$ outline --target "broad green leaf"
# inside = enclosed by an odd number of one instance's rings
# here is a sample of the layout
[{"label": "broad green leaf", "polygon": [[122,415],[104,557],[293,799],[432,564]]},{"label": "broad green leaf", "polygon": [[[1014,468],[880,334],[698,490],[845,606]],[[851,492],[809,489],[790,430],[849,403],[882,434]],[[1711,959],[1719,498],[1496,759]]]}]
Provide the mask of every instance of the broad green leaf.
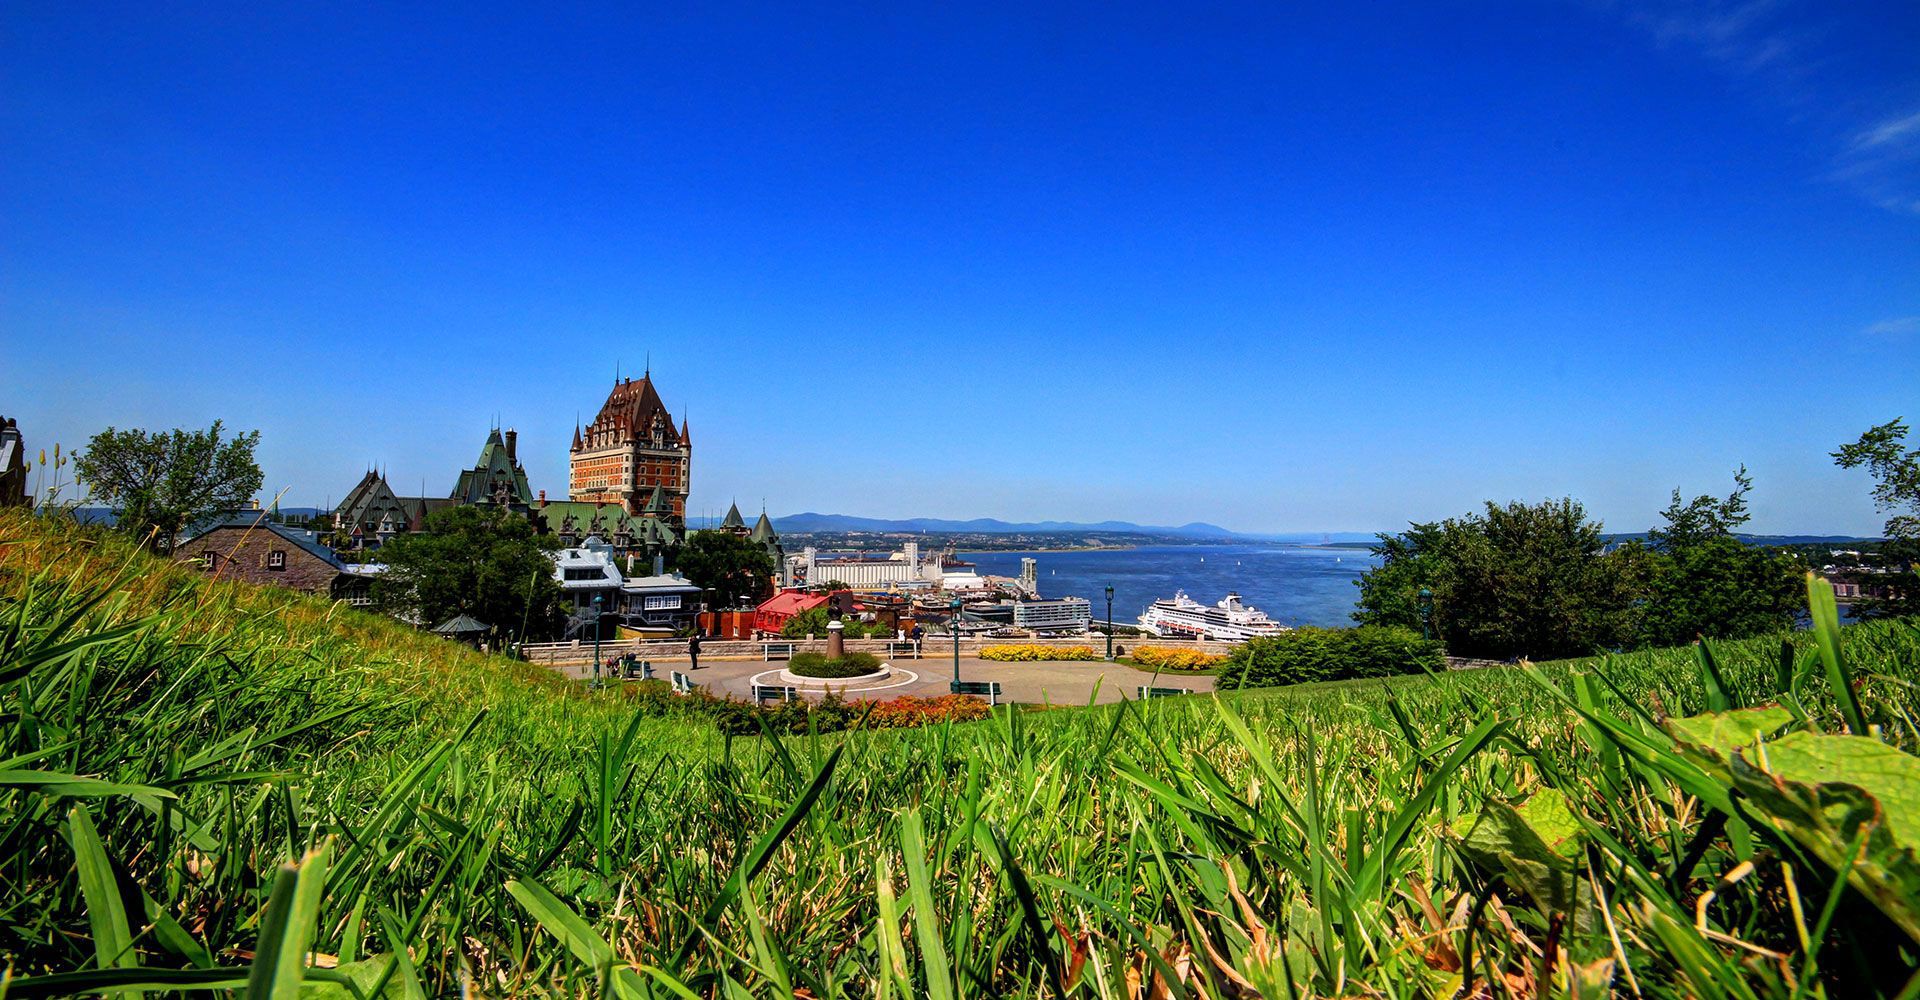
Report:
[{"label": "broad green leaf", "polygon": [[[1840,872],[1916,942],[1920,942],[1920,790],[1920,759],[1867,737],[1797,733],[1737,754],[1731,762],[1734,783],[1750,800],[1753,810],[1773,822],[1777,829]],[[1848,857],[1850,843],[1865,841],[1857,860]]]},{"label": "broad green leaf", "polygon": [[1455,829],[1463,853],[1481,867],[1503,875],[1509,883],[1523,890],[1543,912],[1569,914],[1583,933],[1593,917],[1589,890],[1579,873],[1581,827],[1562,793],[1549,787],[1536,793],[1520,808],[1496,801],[1487,802],[1475,817],[1461,822]]},{"label": "broad green leaf", "polygon": [[1666,720],[1666,730],[1694,762],[1724,777],[1727,758],[1738,749],[1753,745],[1792,722],[1794,718],[1790,710],[1775,706],[1703,714]]}]

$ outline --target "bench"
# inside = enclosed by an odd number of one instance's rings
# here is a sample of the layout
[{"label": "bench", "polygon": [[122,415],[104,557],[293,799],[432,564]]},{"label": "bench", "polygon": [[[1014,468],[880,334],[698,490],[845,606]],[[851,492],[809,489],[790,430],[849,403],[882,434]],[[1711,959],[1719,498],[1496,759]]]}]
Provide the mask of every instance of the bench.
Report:
[{"label": "bench", "polygon": [[1139,686],[1137,690],[1139,699],[1143,700],[1151,698],[1176,696],[1191,694],[1193,689],[1187,688],[1159,687]]},{"label": "bench", "polygon": [[891,640],[886,643],[886,651],[889,657],[900,657],[916,659],[920,658],[920,644],[912,640]]},{"label": "bench", "polygon": [[651,662],[647,660],[639,660],[629,656],[622,662],[624,679],[651,680],[654,676],[654,672]]},{"label": "bench", "polygon": [[676,670],[670,672],[670,678],[674,692],[681,694],[691,694],[694,686],[689,676]]},{"label": "bench", "polygon": [[959,681],[950,683],[950,692],[954,694],[981,696],[988,698],[990,705],[997,706],[1002,689],[1000,683],[996,681],[978,682]]},{"label": "bench", "polygon": [[785,702],[794,700],[798,690],[791,686],[753,684],[752,689],[753,699],[758,703],[763,703],[769,701],[780,701]]},{"label": "bench", "polygon": [[777,660],[791,660],[797,648],[797,643],[791,642],[765,642],[763,646],[763,655],[764,661],[771,662]]}]

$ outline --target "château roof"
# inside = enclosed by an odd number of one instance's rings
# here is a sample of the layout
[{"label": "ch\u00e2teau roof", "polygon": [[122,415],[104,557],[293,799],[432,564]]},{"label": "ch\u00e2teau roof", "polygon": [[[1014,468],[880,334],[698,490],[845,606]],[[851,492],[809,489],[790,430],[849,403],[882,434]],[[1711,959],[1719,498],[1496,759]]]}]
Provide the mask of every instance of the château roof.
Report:
[{"label": "ch\u00e2teau roof", "polygon": [[777,541],[778,536],[766,514],[763,510],[750,535],[751,540],[764,543],[770,540]]},{"label": "ch\u00e2teau roof", "polygon": [[746,526],[743,517],[739,511],[736,503],[731,505],[720,526],[721,529],[739,529],[744,530]]},{"label": "ch\u00e2teau roof", "polygon": [[669,443],[682,443],[683,434],[676,430],[670,415],[652,383],[649,372],[637,381],[630,378],[617,382],[592,423],[586,430],[585,440],[591,442],[597,434],[611,433],[624,438],[653,434],[657,430],[660,436]]},{"label": "ch\u00e2teau roof", "polygon": [[461,471],[451,498],[461,504],[492,503],[498,485],[507,486],[509,504],[529,504],[533,502],[533,494],[523,467],[509,455],[500,430],[496,427],[490,431],[474,468]]}]

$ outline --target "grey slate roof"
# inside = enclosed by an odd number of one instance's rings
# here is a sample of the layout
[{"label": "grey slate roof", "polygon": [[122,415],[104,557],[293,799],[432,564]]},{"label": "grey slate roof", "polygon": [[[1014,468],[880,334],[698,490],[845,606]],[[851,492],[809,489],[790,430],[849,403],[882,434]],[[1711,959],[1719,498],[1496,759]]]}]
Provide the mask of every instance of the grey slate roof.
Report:
[{"label": "grey slate roof", "polygon": [[432,629],[433,632],[444,635],[464,635],[481,633],[489,630],[490,626],[480,622],[467,615],[462,614]]}]

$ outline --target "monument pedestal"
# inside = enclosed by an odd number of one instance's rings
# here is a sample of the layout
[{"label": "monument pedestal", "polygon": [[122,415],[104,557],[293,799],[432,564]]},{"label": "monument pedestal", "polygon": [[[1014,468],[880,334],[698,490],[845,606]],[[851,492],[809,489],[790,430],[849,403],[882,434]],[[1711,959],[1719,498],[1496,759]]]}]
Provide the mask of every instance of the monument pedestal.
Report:
[{"label": "monument pedestal", "polygon": [[844,656],[844,626],[842,622],[835,620],[827,623],[827,645],[826,654],[829,659],[838,659]]}]

